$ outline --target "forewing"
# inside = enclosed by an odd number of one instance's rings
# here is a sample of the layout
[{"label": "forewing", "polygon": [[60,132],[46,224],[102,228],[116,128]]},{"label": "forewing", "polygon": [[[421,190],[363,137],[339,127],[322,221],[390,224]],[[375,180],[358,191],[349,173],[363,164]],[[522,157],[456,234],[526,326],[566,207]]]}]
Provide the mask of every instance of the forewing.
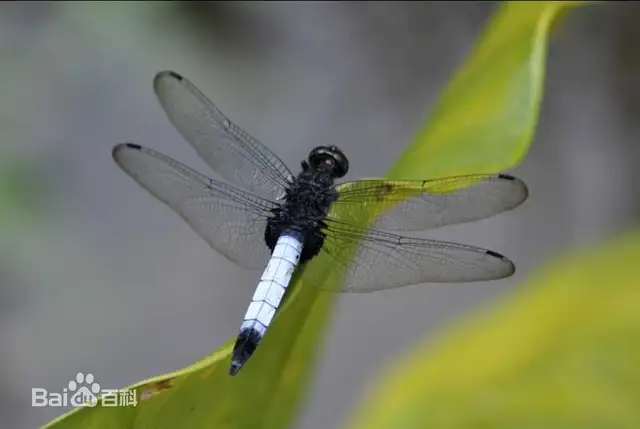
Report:
[{"label": "forewing", "polygon": [[113,157],[116,163],[143,188],[177,212],[192,228],[201,237],[215,250],[240,266],[251,269],[263,268],[268,260],[270,252],[263,240],[267,217],[275,204],[256,196],[239,190],[201,174],[167,156],[153,150],[133,144],[119,144],[113,150]]},{"label": "forewing", "polygon": [[418,231],[484,219],[519,206],[528,197],[528,191],[524,182],[512,176],[501,174],[492,175],[473,175],[421,181],[397,181],[378,179],[347,182],[337,186],[338,198],[334,204],[350,218],[372,212],[380,213],[374,219],[376,229],[391,231]]},{"label": "forewing", "polygon": [[189,81],[175,72],[165,71],[157,74],[154,81],[154,88],[160,103],[171,122],[202,159],[219,175],[230,182],[260,196],[273,200],[282,195],[291,175],[290,171],[282,161],[266,147],[231,121],[201,92]]},{"label": "forewing", "polygon": [[476,247],[453,243],[417,238],[410,238],[371,229],[365,230],[337,221],[328,220],[327,236],[322,250],[334,263],[336,268],[327,277],[316,283],[321,289],[344,292],[367,292],[397,288],[410,285],[433,282],[441,283],[486,281],[499,279],[511,276],[515,270],[514,264],[504,256],[492,251]]}]

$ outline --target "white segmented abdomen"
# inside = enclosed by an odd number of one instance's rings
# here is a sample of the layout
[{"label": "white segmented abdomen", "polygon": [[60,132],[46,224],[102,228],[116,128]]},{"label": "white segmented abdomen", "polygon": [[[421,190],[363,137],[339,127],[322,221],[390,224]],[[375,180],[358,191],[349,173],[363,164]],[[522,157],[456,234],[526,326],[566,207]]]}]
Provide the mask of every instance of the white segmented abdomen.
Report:
[{"label": "white segmented abdomen", "polygon": [[240,331],[253,328],[262,336],[271,322],[289,284],[294,271],[299,261],[302,248],[302,243],[296,238],[290,235],[281,235],[278,240],[273,250],[271,258],[264,271],[245,316]]}]

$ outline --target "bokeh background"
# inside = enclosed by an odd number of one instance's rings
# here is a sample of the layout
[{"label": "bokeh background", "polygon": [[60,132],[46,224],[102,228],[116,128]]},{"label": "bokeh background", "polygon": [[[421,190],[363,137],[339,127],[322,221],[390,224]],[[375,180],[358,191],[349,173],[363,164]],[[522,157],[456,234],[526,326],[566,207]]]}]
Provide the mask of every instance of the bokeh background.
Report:
[{"label": "bokeh background", "polygon": [[[213,251],[173,212],[142,190],[115,165],[109,152],[117,142],[130,141],[148,145],[208,174],[206,166],[172,128],[153,95],[151,83],[155,72],[170,68],[188,77],[237,123],[271,147],[288,164],[295,168],[313,146],[337,143],[351,159],[349,178],[382,175],[416,132],[443,85],[466,56],[497,3],[491,2],[352,2],[0,2],[0,416],[0,428],[34,428],[63,413],[65,409],[30,407],[30,390],[36,386],[59,392],[78,371],[91,372],[104,388],[117,388],[191,364],[235,335],[259,273],[242,270]],[[515,211],[482,222],[434,231],[427,236],[483,246],[506,254],[517,263],[517,275],[502,281],[469,285],[425,285],[372,294],[342,297],[325,342],[316,379],[296,427],[307,429],[334,427],[346,418],[375,373],[422,337],[434,335],[447,324],[514,288],[542,263],[576,247],[608,237],[635,223],[640,213],[639,179],[640,83],[640,4],[612,3],[575,10],[562,21],[552,36],[540,122],[531,151],[514,173],[530,186],[530,200]]]}]

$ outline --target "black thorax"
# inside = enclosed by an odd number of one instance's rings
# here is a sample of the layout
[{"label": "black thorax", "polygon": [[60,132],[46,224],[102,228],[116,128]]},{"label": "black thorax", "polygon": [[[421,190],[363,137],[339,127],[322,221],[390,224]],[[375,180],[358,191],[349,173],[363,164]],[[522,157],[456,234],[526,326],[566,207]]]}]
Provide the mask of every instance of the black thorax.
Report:
[{"label": "black thorax", "polygon": [[326,228],[325,220],[331,204],[336,198],[336,193],[333,187],[333,178],[331,174],[325,171],[314,170],[305,162],[303,166],[303,170],[286,191],[284,202],[278,207],[272,210],[273,216],[269,219],[265,232],[265,242],[272,252],[279,236],[287,232],[295,233],[303,243],[303,247],[300,262],[305,263],[319,253],[324,242],[325,234],[322,230]]}]

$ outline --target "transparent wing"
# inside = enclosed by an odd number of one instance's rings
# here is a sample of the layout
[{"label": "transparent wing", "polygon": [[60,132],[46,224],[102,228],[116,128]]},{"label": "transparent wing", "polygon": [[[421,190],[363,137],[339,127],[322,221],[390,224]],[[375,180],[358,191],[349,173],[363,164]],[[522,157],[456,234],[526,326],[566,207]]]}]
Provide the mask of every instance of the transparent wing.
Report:
[{"label": "transparent wing", "polygon": [[263,197],[274,200],[281,196],[288,182],[291,172],[282,161],[267,148],[231,121],[202,93],[189,81],[175,72],[165,71],[157,74],[154,81],[154,88],[159,101],[171,122],[197,153],[215,172],[230,182]]},{"label": "transparent wing", "polygon": [[525,201],[528,195],[527,187],[520,179],[504,174],[475,175],[452,177],[442,179],[419,181],[396,181],[379,179],[348,182],[336,186],[339,196],[334,205],[340,206],[340,212],[356,217],[356,212],[380,210],[380,214],[375,218],[375,228],[390,231],[417,231],[484,219],[505,211],[513,209]]},{"label": "transparent wing", "polygon": [[275,204],[269,201],[214,180],[199,173],[163,154],[138,145],[128,143],[117,145],[113,150],[112,154],[116,163],[143,188],[177,212],[192,228],[201,237],[215,250],[240,266],[251,269],[263,268],[269,259],[270,252],[264,241],[264,232],[268,215]]},{"label": "transparent wing", "polygon": [[468,282],[493,280],[511,276],[515,271],[514,264],[505,257],[495,252],[476,247],[453,243],[425,239],[404,237],[371,229],[365,230],[337,221],[329,220],[325,242],[322,250],[337,267],[326,278],[317,280],[316,285],[322,289],[341,292],[369,292],[431,282]]}]

